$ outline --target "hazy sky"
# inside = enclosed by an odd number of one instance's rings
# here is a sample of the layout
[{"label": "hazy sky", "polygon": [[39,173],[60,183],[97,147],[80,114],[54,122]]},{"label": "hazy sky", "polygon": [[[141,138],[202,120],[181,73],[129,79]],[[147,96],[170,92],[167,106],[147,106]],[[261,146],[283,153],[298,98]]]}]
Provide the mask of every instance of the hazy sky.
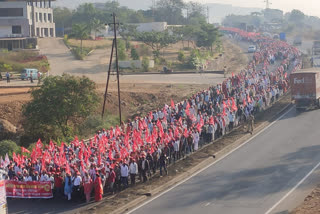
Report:
[{"label": "hazy sky", "polygon": [[[270,0],[270,8],[275,9],[280,9],[286,12],[290,11],[293,9],[298,9],[305,13],[307,15],[311,16],[311,15],[320,17],[320,0]],[[235,6],[248,7],[252,7],[265,8],[266,4],[263,0],[192,0],[197,2],[206,3],[218,3],[231,4]]]}]

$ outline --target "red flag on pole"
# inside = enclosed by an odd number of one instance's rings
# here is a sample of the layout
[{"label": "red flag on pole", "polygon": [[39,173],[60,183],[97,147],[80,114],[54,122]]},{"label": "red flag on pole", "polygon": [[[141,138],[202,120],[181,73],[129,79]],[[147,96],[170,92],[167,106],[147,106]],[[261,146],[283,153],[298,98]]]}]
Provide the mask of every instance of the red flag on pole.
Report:
[{"label": "red flag on pole", "polygon": [[21,152],[24,153],[30,153],[30,151],[23,147],[21,147]]},{"label": "red flag on pole", "polygon": [[175,109],[175,105],[173,100],[171,98],[171,108],[174,109]]}]

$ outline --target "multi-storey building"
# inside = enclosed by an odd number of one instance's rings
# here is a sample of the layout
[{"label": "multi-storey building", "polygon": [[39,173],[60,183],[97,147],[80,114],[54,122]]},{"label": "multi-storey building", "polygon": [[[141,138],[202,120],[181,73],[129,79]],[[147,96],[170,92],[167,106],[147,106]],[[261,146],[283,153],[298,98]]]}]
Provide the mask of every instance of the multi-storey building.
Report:
[{"label": "multi-storey building", "polygon": [[[7,49],[23,48],[27,42],[25,40],[29,38],[44,37],[55,37],[55,24],[53,21],[53,10],[51,6],[51,2],[55,0],[0,0],[0,48],[9,48]],[[11,40],[16,42],[10,42]]]}]

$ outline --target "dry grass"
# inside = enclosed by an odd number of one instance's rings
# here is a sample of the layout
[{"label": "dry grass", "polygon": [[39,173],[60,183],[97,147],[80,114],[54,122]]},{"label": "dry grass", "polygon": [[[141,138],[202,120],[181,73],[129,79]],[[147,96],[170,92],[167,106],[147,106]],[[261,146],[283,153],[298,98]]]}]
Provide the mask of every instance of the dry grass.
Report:
[{"label": "dry grass", "polygon": [[[111,48],[112,44],[112,40],[106,39],[102,39],[104,40],[83,40],[83,47],[86,48],[91,48],[95,49],[100,48]],[[69,39],[68,41],[71,46],[76,46],[80,47],[81,41],[76,39]]]}]

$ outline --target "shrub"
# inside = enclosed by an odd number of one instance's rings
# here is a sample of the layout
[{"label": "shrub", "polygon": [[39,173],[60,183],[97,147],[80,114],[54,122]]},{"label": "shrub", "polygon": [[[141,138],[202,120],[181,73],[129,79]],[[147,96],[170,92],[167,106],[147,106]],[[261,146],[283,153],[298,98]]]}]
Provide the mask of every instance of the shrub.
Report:
[{"label": "shrub", "polygon": [[4,141],[0,141],[0,156],[5,156],[7,152],[9,156],[13,156],[12,155],[13,152],[17,153],[20,149],[15,142],[14,142],[10,140],[2,140]]},{"label": "shrub", "polygon": [[131,48],[131,58],[134,60],[139,60],[139,56],[137,50],[135,48]]},{"label": "shrub", "polygon": [[126,49],[125,44],[123,40],[117,40],[118,44],[117,47],[118,45],[118,54],[119,60],[126,60],[127,58]]},{"label": "shrub", "polygon": [[179,51],[178,55],[178,59],[182,64],[185,60],[185,56],[183,51]]},{"label": "shrub", "polygon": [[145,57],[144,57],[142,61],[142,68],[143,72],[148,72],[149,70],[149,58]]}]

